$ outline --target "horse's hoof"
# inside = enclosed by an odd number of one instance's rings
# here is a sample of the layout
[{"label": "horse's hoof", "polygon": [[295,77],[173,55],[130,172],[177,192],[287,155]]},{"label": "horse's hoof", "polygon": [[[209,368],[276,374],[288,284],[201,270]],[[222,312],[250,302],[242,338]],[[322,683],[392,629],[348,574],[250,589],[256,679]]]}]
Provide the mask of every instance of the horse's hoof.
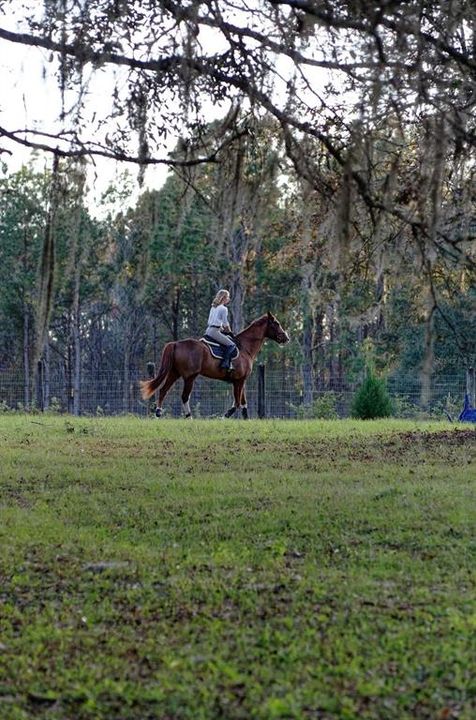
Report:
[{"label": "horse's hoof", "polygon": [[160,408],[156,408],[155,412],[155,416],[156,418],[160,418],[162,415],[162,409]]}]

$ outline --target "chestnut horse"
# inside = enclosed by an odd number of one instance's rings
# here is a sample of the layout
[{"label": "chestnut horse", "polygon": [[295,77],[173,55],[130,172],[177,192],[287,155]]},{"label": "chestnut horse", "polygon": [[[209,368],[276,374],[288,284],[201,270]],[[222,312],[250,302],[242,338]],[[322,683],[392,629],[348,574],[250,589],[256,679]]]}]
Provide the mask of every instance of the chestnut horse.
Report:
[{"label": "chestnut horse", "polygon": [[184,381],[182,396],[182,404],[185,417],[190,418],[191,414],[189,400],[194,382],[198,375],[231,382],[234,390],[234,405],[225,413],[225,417],[229,417],[238,409],[242,409],[243,418],[248,418],[245,390],[245,382],[251,373],[254,362],[266,338],[272,339],[279,344],[286,344],[290,338],[278,321],[270,312],[253,322],[234,337],[240,352],[238,358],[233,360],[233,369],[230,371],[219,368],[219,360],[212,356],[208,347],[202,341],[191,338],[166,344],[162,354],[160,369],[154,379],[140,382],[142,399],[149,399],[159,388],[159,394],[156,412],[157,417],[161,417],[163,401],[172,386],[181,376]]}]

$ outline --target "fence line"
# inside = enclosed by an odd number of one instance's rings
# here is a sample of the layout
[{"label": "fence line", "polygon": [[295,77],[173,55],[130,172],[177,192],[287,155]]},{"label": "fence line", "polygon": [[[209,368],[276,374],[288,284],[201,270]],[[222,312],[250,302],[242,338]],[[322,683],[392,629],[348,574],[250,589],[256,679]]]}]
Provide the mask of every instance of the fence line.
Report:
[{"label": "fence line", "polygon": [[[302,377],[299,369],[271,369],[257,366],[248,381],[246,392],[250,417],[287,418],[320,417],[348,417],[356,385],[333,383],[332,390],[312,390],[312,403],[303,404]],[[86,415],[116,415],[126,413],[143,416],[150,415],[153,403],[141,400],[139,392],[139,380],[147,375],[147,369],[140,378],[134,371],[126,381],[117,370],[102,370],[94,373],[84,373],[81,380],[80,413]],[[460,374],[435,379],[432,386],[430,404],[424,408],[420,407],[421,384],[417,376],[389,378],[387,382],[388,391],[393,400],[396,417],[418,417],[424,412],[435,417],[457,416],[461,410],[467,386],[467,379],[463,370]],[[191,398],[192,414],[196,417],[219,417],[234,403],[231,384],[198,377],[195,383]],[[41,378],[42,386],[36,389],[36,409],[44,403],[47,410],[61,412],[73,412],[72,391],[67,385],[63,372],[51,372],[45,390],[45,377]],[[24,410],[25,390],[23,372],[18,371],[0,371],[0,410]],[[181,384],[179,380],[168,395],[164,404],[165,416],[181,417]]]}]

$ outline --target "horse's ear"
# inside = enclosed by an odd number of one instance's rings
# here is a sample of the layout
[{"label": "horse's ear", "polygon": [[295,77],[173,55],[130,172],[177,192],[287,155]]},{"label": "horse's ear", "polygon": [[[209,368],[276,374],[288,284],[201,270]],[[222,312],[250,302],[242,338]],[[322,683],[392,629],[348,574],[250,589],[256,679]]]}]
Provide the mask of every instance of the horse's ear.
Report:
[{"label": "horse's ear", "polygon": [[269,321],[271,321],[275,319],[272,313],[268,310],[267,313],[267,317]]}]

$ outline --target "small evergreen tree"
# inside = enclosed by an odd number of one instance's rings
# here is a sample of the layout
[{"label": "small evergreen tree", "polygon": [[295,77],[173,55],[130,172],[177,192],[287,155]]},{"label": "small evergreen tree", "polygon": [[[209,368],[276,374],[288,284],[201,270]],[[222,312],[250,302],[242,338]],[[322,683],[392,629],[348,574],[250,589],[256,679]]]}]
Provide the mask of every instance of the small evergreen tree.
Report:
[{"label": "small evergreen tree", "polygon": [[366,378],[361,386],[357,391],[354,397],[352,404],[351,413],[352,417],[363,419],[370,419],[387,417],[391,415],[393,410],[391,400],[384,381],[375,376],[371,369],[368,369]]}]

